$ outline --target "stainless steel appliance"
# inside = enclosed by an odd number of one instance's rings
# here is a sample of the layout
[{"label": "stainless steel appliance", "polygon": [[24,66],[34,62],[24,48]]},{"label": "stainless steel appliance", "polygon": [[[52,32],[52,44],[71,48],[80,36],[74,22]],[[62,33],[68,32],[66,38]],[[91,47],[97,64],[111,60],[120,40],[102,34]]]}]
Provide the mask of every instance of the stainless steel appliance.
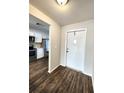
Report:
[{"label": "stainless steel appliance", "polygon": [[37,49],[35,48],[34,47],[31,43],[29,46],[29,62],[31,62],[37,59]]},{"label": "stainless steel appliance", "polygon": [[35,41],[35,37],[33,36],[29,36],[29,43],[34,43]]}]

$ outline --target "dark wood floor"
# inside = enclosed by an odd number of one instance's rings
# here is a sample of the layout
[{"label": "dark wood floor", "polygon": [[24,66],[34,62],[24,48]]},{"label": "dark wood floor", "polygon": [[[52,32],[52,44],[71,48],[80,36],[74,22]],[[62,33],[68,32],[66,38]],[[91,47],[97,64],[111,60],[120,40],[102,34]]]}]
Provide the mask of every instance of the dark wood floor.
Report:
[{"label": "dark wood floor", "polygon": [[93,93],[93,89],[91,77],[88,76],[79,72],[77,72],[71,69],[64,67],[61,66],[59,67],[54,71],[50,74],[48,72],[48,60],[49,59],[46,58],[30,63],[29,68],[30,66],[29,71],[30,71],[29,76],[29,87],[30,93]]}]

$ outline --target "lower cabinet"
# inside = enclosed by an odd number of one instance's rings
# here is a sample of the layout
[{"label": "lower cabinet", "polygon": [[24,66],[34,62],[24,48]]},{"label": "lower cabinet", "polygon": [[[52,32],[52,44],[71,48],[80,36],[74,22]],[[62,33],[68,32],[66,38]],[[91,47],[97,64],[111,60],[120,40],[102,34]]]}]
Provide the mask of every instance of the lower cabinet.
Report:
[{"label": "lower cabinet", "polygon": [[44,49],[42,48],[37,48],[37,59],[44,57]]}]

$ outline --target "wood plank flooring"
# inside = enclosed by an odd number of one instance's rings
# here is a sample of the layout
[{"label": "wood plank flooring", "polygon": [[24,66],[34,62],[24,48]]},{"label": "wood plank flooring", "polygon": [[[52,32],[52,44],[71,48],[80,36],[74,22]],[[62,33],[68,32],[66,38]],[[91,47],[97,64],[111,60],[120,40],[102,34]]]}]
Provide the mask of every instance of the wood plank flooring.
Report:
[{"label": "wood plank flooring", "polygon": [[48,59],[46,58],[30,63],[29,66],[29,92],[32,93],[94,93],[93,90],[92,82],[91,77],[88,76],[79,72],[73,70],[65,67],[60,66],[54,71],[50,74],[48,72]]}]

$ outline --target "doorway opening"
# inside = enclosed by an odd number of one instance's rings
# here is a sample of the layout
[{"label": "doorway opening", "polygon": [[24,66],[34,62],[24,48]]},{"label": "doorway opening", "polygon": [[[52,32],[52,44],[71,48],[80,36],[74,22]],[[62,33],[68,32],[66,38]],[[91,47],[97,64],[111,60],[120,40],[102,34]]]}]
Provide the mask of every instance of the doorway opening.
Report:
[{"label": "doorway opening", "polygon": [[81,72],[84,72],[84,68],[85,54],[85,49],[86,35],[86,29],[80,29],[82,30],[77,30],[69,31],[67,32],[66,43],[66,52],[65,50],[66,56],[66,63],[65,65],[70,68]]},{"label": "doorway opening", "polygon": [[29,15],[29,63],[35,62],[41,60],[45,59],[44,63],[45,62],[49,62],[47,63],[48,64],[48,68],[49,70],[49,65],[50,61],[49,61],[50,53],[49,54],[50,47],[49,40],[50,42],[49,38],[50,40],[49,29],[49,24],[48,24],[41,20],[30,14]]}]

